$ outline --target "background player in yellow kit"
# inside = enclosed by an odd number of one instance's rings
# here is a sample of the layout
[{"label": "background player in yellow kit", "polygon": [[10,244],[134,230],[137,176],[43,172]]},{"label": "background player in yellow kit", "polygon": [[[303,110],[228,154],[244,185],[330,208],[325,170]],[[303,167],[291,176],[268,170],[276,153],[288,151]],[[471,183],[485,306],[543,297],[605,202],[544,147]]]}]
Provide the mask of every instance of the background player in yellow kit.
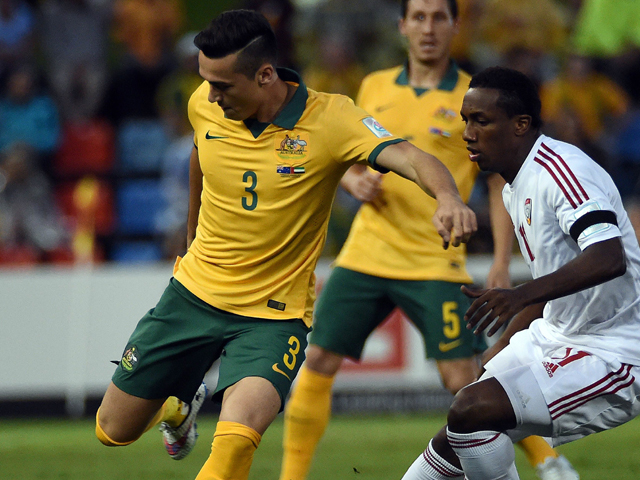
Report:
[{"label": "background player in yellow kit", "polygon": [[276,39],[266,19],[256,12],[240,10],[223,13],[195,38],[199,53],[200,74],[205,80],[189,101],[189,117],[194,130],[194,147],[191,157],[187,254],[176,262],[174,275],[156,307],[143,317],[131,336],[97,414],[96,433],[101,442],[110,446],[129,445],[152,426],[161,423],[168,452],[176,459],[184,457],[195,444],[195,416],[206,394],[200,381],[215,360],[221,358],[219,380],[213,395],[223,402],[210,454],[196,479],[246,479],[261,436],[280,410],[305,354],[314,300],[314,270],[325,241],[328,220],[335,192],[343,174],[353,163],[368,163],[378,170],[391,170],[410,179],[437,198],[438,207],[433,220],[445,246],[459,246],[477,229],[475,214],[465,206],[446,167],[435,158],[389,132],[346,97],[309,91],[295,72],[276,68]]},{"label": "background player in yellow kit", "polygon": [[[341,181],[344,188],[364,203],[355,218],[350,233],[319,299],[307,356],[285,411],[284,456],[280,480],[303,480],[307,476],[315,449],[330,419],[332,383],[345,355],[359,360],[366,338],[398,305],[423,334],[428,357],[435,359],[444,386],[453,394],[477,378],[479,371],[476,355],[486,348],[482,340],[465,327],[462,317],[470,303],[459,287],[472,281],[465,268],[466,252],[464,245],[444,250],[430,217],[436,206],[436,201],[427,198],[428,208],[419,188],[394,174],[382,176],[362,165],[354,165]],[[408,61],[405,65],[373,73],[363,80],[356,104],[372,114],[387,128],[426,151],[435,152],[452,173],[464,202],[468,200],[479,170],[468,158],[459,111],[470,80],[450,59],[450,45],[458,29],[456,0],[403,0],[399,30],[408,40]],[[513,227],[500,197],[504,182],[497,174],[488,178],[490,209],[494,241],[494,262],[486,284],[493,287],[510,287],[508,268],[513,240]],[[532,464],[542,479],[571,480],[579,478],[566,459],[558,456],[540,437],[531,437],[522,443]]]}]

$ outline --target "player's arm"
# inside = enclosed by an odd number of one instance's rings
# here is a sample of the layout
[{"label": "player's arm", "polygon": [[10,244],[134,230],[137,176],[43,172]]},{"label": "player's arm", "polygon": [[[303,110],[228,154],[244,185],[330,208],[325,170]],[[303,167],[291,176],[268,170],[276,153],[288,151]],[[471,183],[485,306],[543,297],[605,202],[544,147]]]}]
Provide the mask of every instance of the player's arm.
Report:
[{"label": "player's arm", "polygon": [[463,318],[468,322],[467,328],[475,328],[475,333],[483,332],[495,319],[494,325],[487,334],[492,335],[502,325],[528,306],[563,297],[593,287],[622,275],[626,272],[626,263],[624,249],[620,237],[615,237],[589,246],[575,258],[554,272],[537,278],[511,289],[494,289],[472,290],[462,287],[464,293],[470,297],[475,299]]},{"label": "player's arm", "polygon": [[201,201],[202,188],[203,184],[203,176],[199,161],[198,152],[197,148],[194,146],[191,153],[190,159],[189,182],[189,202],[187,228],[187,247],[188,249],[195,238]]},{"label": "player's arm", "polygon": [[453,178],[445,166],[435,157],[417,148],[407,141],[386,146],[379,154],[376,159],[376,165],[392,171],[414,182],[424,190],[429,195],[436,198],[438,205],[433,221],[443,241],[444,248],[448,248],[449,243],[457,247],[461,242],[467,242],[472,234],[477,230],[477,222],[475,214],[465,205],[460,196]]},{"label": "player's arm", "polygon": [[488,195],[490,220],[494,247],[494,259],[486,281],[486,288],[492,288],[496,287],[503,288],[510,288],[511,282],[509,271],[509,266],[512,255],[513,242],[515,237],[512,222],[510,217],[504,206],[502,198],[502,191],[506,181],[498,174],[493,173],[487,177]]},{"label": "player's arm", "polygon": [[371,172],[365,165],[357,164],[353,164],[345,173],[340,181],[340,185],[355,198],[362,202],[372,202],[377,199],[382,192],[381,184],[382,182],[382,175],[378,172]]}]

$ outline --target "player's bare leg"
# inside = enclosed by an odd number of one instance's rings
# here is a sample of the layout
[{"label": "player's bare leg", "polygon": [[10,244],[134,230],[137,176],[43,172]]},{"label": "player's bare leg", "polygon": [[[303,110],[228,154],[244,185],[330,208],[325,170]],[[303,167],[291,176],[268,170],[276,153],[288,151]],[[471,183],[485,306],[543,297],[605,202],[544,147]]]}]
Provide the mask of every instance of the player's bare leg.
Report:
[{"label": "player's bare leg", "polygon": [[332,387],[334,378],[342,365],[343,357],[313,344],[308,347],[306,360],[299,372],[289,400],[285,409],[285,418],[283,444],[283,457],[280,480],[302,480],[307,477],[317,445],[322,437],[330,419]]},{"label": "player's bare leg", "polygon": [[110,383],[104,396],[97,415],[96,433],[104,445],[114,446],[130,444],[136,440],[150,427],[158,423],[160,418],[155,421],[166,399],[149,400],[133,396],[121,390],[115,384]]},{"label": "player's bare leg", "polygon": [[243,480],[247,479],[252,462],[254,453],[260,442],[262,435],[278,414],[281,404],[280,396],[272,383],[262,377],[246,377],[225,390],[220,415],[213,441],[211,453],[195,480],[215,480],[224,479]]},{"label": "player's bare leg", "polygon": [[460,390],[473,382],[479,377],[480,371],[479,361],[476,357],[446,360],[438,360],[436,363],[443,385],[448,391],[454,395]]}]

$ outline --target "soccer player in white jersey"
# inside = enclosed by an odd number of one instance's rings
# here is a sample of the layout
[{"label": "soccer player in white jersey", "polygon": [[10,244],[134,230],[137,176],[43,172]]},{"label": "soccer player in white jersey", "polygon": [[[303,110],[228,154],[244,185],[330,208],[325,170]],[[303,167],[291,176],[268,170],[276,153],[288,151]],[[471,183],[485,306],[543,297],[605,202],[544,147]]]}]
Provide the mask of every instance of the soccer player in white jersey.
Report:
[{"label": "soccer player in white jersey", "polygon": [[533,434],[551,438],[554,447],[623,424],[640,414],[640,248],[616,187],[608,174],[579,149],[541,134],[540,103],[534,84],[521,72],[494,66],[473,76],[460,111],[466,126],[463,136],[472,160],[483,170],[499,173],[506,181],[502,198],[512,219],[523,256],[530,267],[533,280],[513,288],[472,291],[462,286],[464,293],[475,299],[465,316],[469,328],[493,334],[502,325],[511,320],[501,339],[487,353],[485,371],[479,381],[459,391],[448,414],[448,424],[431,441],[427,450],[412,464],[403,479],[437,480],[452,479],[485,480],[518,479],[512,442]]}]

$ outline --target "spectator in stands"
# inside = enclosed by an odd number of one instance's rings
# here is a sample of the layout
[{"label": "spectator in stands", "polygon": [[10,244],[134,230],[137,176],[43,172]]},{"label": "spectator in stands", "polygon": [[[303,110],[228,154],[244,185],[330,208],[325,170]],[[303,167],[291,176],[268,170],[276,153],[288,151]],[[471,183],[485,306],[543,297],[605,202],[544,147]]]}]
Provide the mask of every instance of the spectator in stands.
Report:
[{"label": "spectator in stands", "polygon": [[245,0],[243,8],[259,11],[266,17],[275,33],[278,46],[278,62],[281,67],[289,68],[297,70],[297,66],[295,60],[295,55],[293,37],[293,20],[295,12],[295,8],[290,0]]},{"label": "spectator in stands", "polygon": [[188,32],[177,42],[175,51],[178,62],[178,68],[164,80],[159,89],[158,103],[162,118],[171,136],[171,142],[163,157],[161,179],[166,208],[162,210],[156,219],[156,228],[163,238],[163,252],[166,258],[174,260],[178,255],[182,256],[186,251],[186,240],[189,193],[189,160],[193,145],[193,133],[187,114],[187,105],[191,95],[203,81],[198,72],[198,49],[193,42],[197,32]]},{"label": "spectator in stands", "polygon": [[58,111],[56,104],[48,93],[39,88],[39,78],[37,70],[31,65],[23,64],[10,73],[5,90],[0,98],[0,150],[3,150],[17,141],[23,141],[35,149],[41,158],[42,166],[47,167],[49,158],[57,146],[60,138],[60,125]]},{"label": "spectator in stands", "polygon": [[52,190],[49,180],[37,164],[37,155],[35,150],[25,143],[19,142],[6,147],[0,155],[0,263],[14,263],[19,260],[44,261],[71,260],[72,256],[69,247],[69,235],[63,224],[61,215],[55,206]]},{"label": "spectator in stands", "polygon": [[575,144],[608,169],[608,152],[603,147],[603,136],[607,129],[608,122],[621,117],[628,111],[629,99],[623,89],[606,76],[595,71],[589,58],[572,53],[567,59],[560,73],[556,78],[543,83],[540,94],[542,105],[542,115],[546,125],[545,129],[548,134],[567,142]]},{"label": "spectator in stands", "polygon": [[8,71],[18,63],[33,59],[35,43],[34,38],[35,19],[32,11],[28,4],[23,0],[0,0],[0,78],[4,77]]},{"label": "spectator in stands", "polygon": [[122,66],[111,79],[101,113],[116,125],[127,119],[134,118],[154,118],[158,116],[156,97],[159,85],[175,66],[172,49],[177,34],[183,22],[183,14],[178,0],[116,0],[114,7],[113,32],[116,41],[124,47]]},{"label": "spectator in stands", "polygon": [[354,49],[354,41],[346,34],[331,32],[321,36],[316,44],[318,54],[314,56],[315,60],[305,69],[304,80],[309,87],[315,90],[330,93],[338,93],[346,95],[355,100],[361,82],[365,75],[365,71],[357,61]]},{"label": "spectator in stands", "polygon": [[41,11],[42,17],[41,40],[45,57],[48,78],[60,106],[62,116],[66,120],[77,121],[92,118],[96,113],[105,91],[107,79],[107,66],[108,32],[111,15],[111,4],[101,0],[44,0]]}]

